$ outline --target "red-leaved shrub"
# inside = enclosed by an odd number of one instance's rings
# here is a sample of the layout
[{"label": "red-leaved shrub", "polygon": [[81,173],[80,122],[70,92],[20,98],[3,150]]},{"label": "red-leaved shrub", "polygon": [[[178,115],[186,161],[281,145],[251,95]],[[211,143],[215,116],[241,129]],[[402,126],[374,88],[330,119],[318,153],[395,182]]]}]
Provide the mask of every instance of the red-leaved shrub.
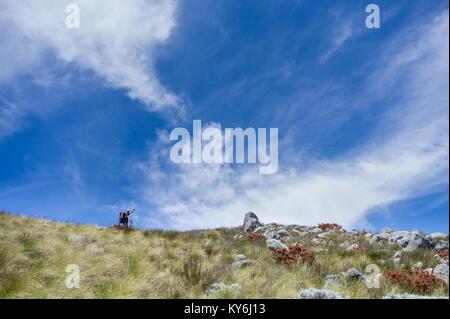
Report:
[{"label": "red-leaved shrub", "polygon": [[314,259],[314,253],[309,250],[304,246],[298,243],[294,243],[289,245],[288,249],[278,249],[274,250],[273,258],[278,262],[290,266],[299,263],[311,263]]},{"label": "red-leaved shrub", "polygon": [[441,258],[446,259],[448,259],[449,255],[449,251],[448,249],[445,249],[437,251],[437,255]]},{"label": "red-leaved shrub", "polygon": [[264,235],[260,233],[257,233],[253,232],[248,234],[247,235],[247,239],[251,241],[264,241],[264,243],[267,239],[268,238]]},{"label": "red-leaved shrub", "polygon": [[430,292],[436,287],[445,285],[445,282],[441,279],[431,274],[424,270],[418,269],[411,269],[413,270],[392,271],[388,271],[383,274],[385,280],[390,283],[404,286],[410,288],[414,290],[419,290],[423,292]]},{"label": "red-leaved shrub", "polygon": [[339,225],[334,223],[322,223],[317,226],[317,227],[324,231],[333,230],[338,230],[342,229],[342,226]]}]

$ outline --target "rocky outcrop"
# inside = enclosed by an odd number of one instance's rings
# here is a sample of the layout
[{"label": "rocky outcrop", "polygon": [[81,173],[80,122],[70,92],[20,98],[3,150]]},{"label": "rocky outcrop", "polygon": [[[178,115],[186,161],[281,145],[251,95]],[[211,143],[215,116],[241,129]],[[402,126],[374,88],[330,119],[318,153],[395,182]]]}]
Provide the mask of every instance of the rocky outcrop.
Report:
[{"label": "rocky outcrop", "polygon": [[259,221],[258,217],[253,212],[249,212],[245,215],[244,220],[244,225],[243,225],[245,233],[246,232],[252,232],[256,230],[257,228],[262,226],[262,225]]}]

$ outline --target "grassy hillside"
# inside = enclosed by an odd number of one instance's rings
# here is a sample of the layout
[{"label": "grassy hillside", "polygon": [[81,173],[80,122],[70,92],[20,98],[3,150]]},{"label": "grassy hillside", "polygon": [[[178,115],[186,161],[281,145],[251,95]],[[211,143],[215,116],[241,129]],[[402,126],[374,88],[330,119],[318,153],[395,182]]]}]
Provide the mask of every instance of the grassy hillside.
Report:
[{"label": "grassy hillside", "polygon": [[[363,272],[368,264],[377,264],[383,271],[409,269],[416,263],[422,262],[424,268],[433,267],[440,263],[434,256],[436,251],[428,249],[419,249],[411,253],[403,252],[401,263],[394,261],[392,257],[399,248],[394,245],[369,245],[364,234],[357,238],[360,248],[354,251],[339,247],[350,236],[344,232],[337,232],[330,237],[326,245],[317,242],[312,236],[290,231],[289,242],[300,242],[314,254],[314,261],[305,263],[299,262],[289,266],[276,261],[264,241],[251,240],[245,236],[234,238],[243,230],[239,228],[189,232],[143,231],[137,230],[126,233],[112,229],[100,229],[94,226],[55,223],[42,219],[35,219],[0,213],[0,298],[296,298],[302,288],[324,288],[326,275],[345,273],[349,268],[356,268]],[[434,295],[448,295],[448,285],[436,284],[427,292],[415,286],[402,285],[382,280],[380,289],[368,289],[361,280],[346,280],[343,275],[330,289],[351,298],[379,298],[390,293],[410,293]],[[69,289],[65,287],[66,267],[71,263],[79,266],[81,276],[80,289]],[[239,269],[231,266],[236,260],[245,258],[257,261]],[[215,289],[210,289],[213,283],[223,284]]]}]

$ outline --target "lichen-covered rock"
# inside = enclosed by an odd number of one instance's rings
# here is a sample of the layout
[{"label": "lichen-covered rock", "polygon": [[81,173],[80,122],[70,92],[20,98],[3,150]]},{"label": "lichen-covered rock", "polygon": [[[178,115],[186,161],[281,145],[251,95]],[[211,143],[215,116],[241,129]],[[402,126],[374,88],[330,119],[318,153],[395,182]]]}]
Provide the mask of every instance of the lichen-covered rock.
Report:
[{"label": "lichen-covered rock", "polygon": [[256,262],[255,260],[247,259],[241,259],[243,260],[239,260],[232,263],[232,268],[235,269],[240,269],[250,265],[254,265]]},{"label": "lichen-covered rock", "polygon": [[307,288],[309,289],[304,289],[299,292],[298,299],[342,299],[344,298],[341,294],[334,292],[330,290],[325,289]]},{"label": "lichen-covered rock", "polygon": [[379,233],[374,235],[369,239],[369,243],[374,244],[379,244],[389,240],[390,236],[390,233]]},{"label": "lichen-covered rock", "polygon": [[363,276],[361,272],[355,268],[351,268],[347,270],[346,275],[347,280],[362,280],[363,278]]},{"label": "lichen-covered rock", "polygon": [[268,248],[273,250],[278,249],[288,249],[288,247],[279,240],[275,239],[267,239],[266,242],[266,244]]},{"label": "lichen-covered rock", "polygon": [[412,232],[397,241],[397,243],[406,248],[403,250],[411,252],[416,250],[419,248],[433,248],[435,245],[435,243],[421,234],[417,232]]},{"label": "lichen-covered rock", "polygon": [[265,238],[274,239],[283,239],[288,237],[289,236],[289,232],[285,229],[283,227],[277,226],[266,226],[268,227],[264,227],[263,234],[267,237]]},{"label": "lichen-covered rock", "polygon": [[448,241],[442,241],[435,246],[435,250],[442,250],[447,249],[449,248],[449,244]]},{"label": "lichen-covered rock", "polygon": [[447,282],[448,282],[449,278],[449,266],[447,263],[443,263],[438,265],[433,269],[432,274],[437,277]]}]

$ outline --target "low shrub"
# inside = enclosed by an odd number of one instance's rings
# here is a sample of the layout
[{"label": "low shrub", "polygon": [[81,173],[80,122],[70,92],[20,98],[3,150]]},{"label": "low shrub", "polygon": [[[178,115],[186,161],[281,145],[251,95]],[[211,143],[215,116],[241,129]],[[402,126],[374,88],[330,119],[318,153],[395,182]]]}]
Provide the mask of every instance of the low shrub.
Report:
[{"label": "low shrub", "polygon": [[309,250],[304,246],[298,243],[293,244],[289,245],[288,249],[278,249],[274,250],[273,258],[278,262],[290,266],[294,265],[298,263],[310,263],[314,261],[314,253]]},{"label": "low shrub", "polygon": [[322,223],[316,226],[324,231],[333,230],[338,230],[342,229],[342,226],[334,223]]},{"label": "low shrub", "polygon": [[252,232],[252,233],[247,234],[247,239],[251,241],[264,241],[264,243],[267,239],[268,238],[264,235],[260,233],[256,233]]},{"label": "low shrub", "polygon": [[441,279],[431,274],[424,270],[418,269],[410,269],[412,270],[392,271],[388,271],[383,274],[384,280],[390,283],[406,287],[413,290],[419,290],[422,292],[432,292],[433,289],[437,287],[441,287],[445,285],[445,282]]},{"label": "low shrub", "polygon": [[448,249],[445,249],[437,251],[437,255],[441,258],[446,259],[448,259],[449,254],[449,250]]}]

